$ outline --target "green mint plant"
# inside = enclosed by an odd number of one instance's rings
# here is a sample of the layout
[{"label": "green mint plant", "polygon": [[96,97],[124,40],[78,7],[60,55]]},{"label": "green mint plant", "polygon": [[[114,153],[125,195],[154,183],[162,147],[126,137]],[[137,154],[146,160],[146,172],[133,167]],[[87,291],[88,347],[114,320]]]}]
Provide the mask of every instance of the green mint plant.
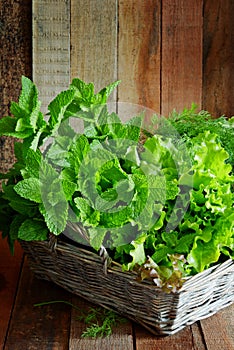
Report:
[{"label": "green mint plant", "polygon": [[[37,88],[34,83],[23,76],[21,93],[18,103],[12,101],[11,110],[12,115],[0,119],[0,134],[22,140],[15,142],[16,162],[7,174],[0,174],[3,180],[0,209],[0,229],[8,241],[13,253],[15,240],[47,240],[50,235],[66,235],[75,241],[97,251],[104,245],[112,259],[122,265],[123,270],[136,270],[140,280],[149,278],[166,291],[173,291],[181,287],[184,277],[198,273],[216,263],[233,257],[234,239],[233,181],[234,127],[233,118],[227,119],[223,117],[213,120],[207,111],[196,113],[194,107],[179,114],[175,112],[167,118],[153,116],[151,125],[144,123],[144,112],[123,123],[117,113],[108,111],[107,99],[119,82],[115,82],[95,94],[93,84],[74,79],[68,89],[60,93],[48,106],[48,118],[41,114]],[[78,133],[72,125],[78,120],[83,121],[83,131]]]}]

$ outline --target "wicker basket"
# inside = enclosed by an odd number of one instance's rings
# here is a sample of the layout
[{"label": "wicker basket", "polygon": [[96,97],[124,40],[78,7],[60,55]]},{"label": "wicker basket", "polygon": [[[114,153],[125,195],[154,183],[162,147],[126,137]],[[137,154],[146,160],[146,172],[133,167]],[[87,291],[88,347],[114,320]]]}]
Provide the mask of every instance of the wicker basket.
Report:
[{"label": "wicker basket", "polygon": [[107,274],[104,270],[103,260],[99,255],[85,248],[76,246],[65,239],[60,238],[56,240],[37,242],[21,242],[23,248],[27,254],[30,266],[38,278],[45,279],[53,282],[69,291],[103,307],[113,310],[142,325],[152,333],[161,336],[170,335],[197,321],[210,316],[234,301],[234,262],[230,259],[225,262],[187,279],[180,290],[175,293],[165,293],[159,288],[149,282],[137,282],[135,272],[122,272],[121,268],[114,264],[107,268]]}]

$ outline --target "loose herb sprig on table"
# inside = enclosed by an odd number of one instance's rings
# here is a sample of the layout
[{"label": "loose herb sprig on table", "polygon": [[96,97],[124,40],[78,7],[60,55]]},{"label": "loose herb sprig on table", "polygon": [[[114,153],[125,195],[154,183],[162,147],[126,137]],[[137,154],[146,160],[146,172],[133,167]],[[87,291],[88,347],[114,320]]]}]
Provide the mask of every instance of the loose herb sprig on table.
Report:
[{"label": "loose herb sprig on table", "polygon": [[68,301],[58,300],[54,300],[56,301],[51,301],[39,303],[33,306],[44,306],[58,303],[62,303],[70,306],[78,311],[79,313],[76,319],[84,323],[86,326],[80,337],[89,337],[94,338],[101,337],[107,337],[111,335],[116,327],[121,324],[126,322],[127,320],[116,313],[114,311],[105,309],[101,307],[91,307],[86,311],[85,311]]},{"label": "loose herb sprig on table", "polygon": [[[234,127],[233,118],[227,119],[223,117],[212,119],[207,111],[196,113],[194,107],[179,114],[174,112],[168,119],[158,118],[151,129],[145,126],[143,115],[136,115],[124,124],[116,113],[109,113],[106,102],[108,97],[118,83],[117,81],[95,94],[93,84],[74,79],[68,89],[60,93],[48,106],[48,117],[41,114],[36,85],[27,78],[23,76],[21,93],[18,103],[12,101],[11,110],[13,116],[0,119],[0,135],[19,138],[23,141],[15,143],[16,162],[9,172],[0,176],[4,181],[0,195],[0,229],[8,240],[13,252],[15,240],[47,240],[50,234],[57,236],[65,232],[76,242],[90,246],[97,251],[104,245],[112,259],[122,265],[123,270],[136,270],[140,280],[149,278],[166,292],[180,288],[184,277],[191,276],[223,260],[234,257],[234,222],[233,153]],[[73,129],[70,120],[74,117],[83,121],[84,131],[80,134]],[[80,231],[72,230],[77,226],[81,227]]]},{"label": "loose herb sprig on table", "polygon": [[82,321],[83,322],[87,325],[87,327],[83,332],[81,336],[82,337],[90,337],[94,338],[99,337],[103,337],[110,336],[113,332],[114,328],[118,327],[117,326],[126,322],[126,319],[122,317],[113,311],[101,308],[102,307],[97,307],[95,308],[90,308],[86,316],[80,315],[82,316],[78,316],[78,320]]}]

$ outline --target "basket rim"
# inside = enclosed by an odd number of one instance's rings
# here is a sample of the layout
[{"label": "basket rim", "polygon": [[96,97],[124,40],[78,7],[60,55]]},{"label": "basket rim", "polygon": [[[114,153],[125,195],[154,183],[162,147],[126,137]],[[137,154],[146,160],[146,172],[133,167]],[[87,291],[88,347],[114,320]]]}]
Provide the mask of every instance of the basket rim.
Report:
[{"label": "basket rim", "polygon": [[[74,254],[78,254],[80,259],[82,255],[82,260],[90,261],[103,266],[103,271],[105,274],[114,273],[120,274],[132,279],[135,277],[136,283],[142,283],[146,286],[151,287],[158,291],[162,291],[163,292],[161,287],[159,287],[151,281],[147,279],[140,282],[136,280],[137,276],[137,271],[123,271],[121,264],[111,259],[96,252],[89,246],[86,247],[73,242],[65,236],[57,236],[51,235],[48,240],[42,241],[21,241],[23,247],[26,243],[27,246],[34,245],[38,246],[39,245],[46,246],[48,250],[52,254],[57,254],[57,252],[62,251],[72,252]],[[234,259],[229,258],[223,262],[218,263],[194,275],[188,276],[183,278],[183,283],[181,287],[174,291],[171,291],[171,293],[177,294],[185,292],[201,282],[205,277],[210,279],[218,277],[216,276],[225,273],[233,273],[234,277]],[[86,254],[87,258],[84,257]]]}]

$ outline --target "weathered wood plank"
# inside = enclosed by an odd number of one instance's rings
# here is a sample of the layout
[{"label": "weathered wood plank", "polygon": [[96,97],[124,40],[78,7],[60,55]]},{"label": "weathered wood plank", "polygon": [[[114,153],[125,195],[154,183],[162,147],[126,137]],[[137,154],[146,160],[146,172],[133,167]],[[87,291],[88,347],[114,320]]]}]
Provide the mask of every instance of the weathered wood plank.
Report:
[{"label": "weathered wood plank", "polygon": [[70,315],[70,307],[63,303],[59,303],[40,307],[34,307],[34,304],[42,302],[60,300],[69,300],[71,295],[57,286],[48,282],[35,279],[26,262],[24,265],[22,273],[15,305],[13,312],[10,326],[5,348],[5,350],[16,350],[20,349],[41,350],[68,350]]},{"label": "weathered wood plank", "polygon": [[13,257],[11,254],[7,242],[1,238],[1,231],[0,233],[0,298],[1,302],[0,311],[0,348],[3,348],[6,334],[8,327],[16,293],[20,273],[22,258],[22,250],[18,243],[15,247],[15,253]]},{"label": "weathered wood plank", "polygon": [[234,25],[233,17],[234,13],[234,2],[231,0],[218,0],[214,1],[210,0],[204,0],[204,28],[203,35],[204,39],[203,44],[203,69],[204,73],[203,84],[203,108],[209,110],[214,116],[218,117],[224,114],[228,116],[234,115],[234,91],[233,87],[234,81]]},{"label": "weathered wood plank", "polygon": [[201,350],[206,349],[200,338],[200,333],[198,339],[194,339],[194,334],[189,326],[185,328],[179,332],[173,335],[164,337],[159,337],[153,336],[142,328],[136,325],[136,349],[143,350],[153,350],[157,349],[168,350]]},{"label": "weathered wood plank", "polygon": [[[31,38],[32,34],[31,25],[31,0],[18,0],[17,2],[13,0],[0,0],[0,41],[1,45],[0,56],[0,78],[1,82],[0,95],[0,105],[1,110],[0,117],[1,117],[10,113],[9,109],[11,100],[17,101],[21,87],[21,76],[24,75],[31,77],[31,65],[32,61],[31,52]],[[6,171],[12,164],[14,162],[13,141],[10,139],[2,137],[0,140],[0,171]]]},{"label": "weathered wood plank", "polygon": [[233,350],[234,348],[234,303],[232,305],[224,309],[213,316],[202,321],[201,320],[201,325],[208,350],[224,350],[222,349],[229,350]]},{"label": "weathered wood plank", "polygon": [[[71,350],[85,350],[89,349],[102,350],[133,350],[133,343],[132,326],[131,322],[127,322],[123,324],[118,325],[118,327],[113,329],[113,333],[108,337],[98,338],[94,339],[90,338],[82,338],[81,336],[83,332],[87,326],[82,322],[77,319],[77,315],[80,313],[76,310],[74,308],[72,312],[71,323],[70,341],[69,348]],[[82,299],[77,297],[73,297],[72,303],[88,314],[89,307],[96,307]]]},{"label": "weathered wood plank", "polygon": [[39,95],[42,102],[42,108],[43,112],[47,111],[47,107],[49,103],[59,92],[68,88],[70,81],[70,0],[53,0],[49,1],[43,0],[35,0],[33,3],[33,79],[37,86],[40,93]]},{"label": "weathered wood plank", "polygon": [[203,333],[201,329],[200,322],[196,322],[191,326],[191,330],[193,339],[193,342],[194,350],[207,350],[205,342],[203,335]]},{"label": "weathered wood plank", "polygon": [[138,104],[151,109],[158,113],[160,112],[160,55],[161,37],[160,33],[161,21],[161,1],[157,0],[141,1],[129,1],[119,0],[119,29],[118,62],[118,77],[121,81],[118,92],[118,98],[120,102],[125,102]]},{"label": "weathered wood plank", "polygon": [[[94,82],[97,91],[113,81],[117,80],[117,0],[98,0],[94,1],[90,0],[71,0],[71,74],[72,78],[77,77],[87,82]],[[115,101],[116,95],[112,95],[112,100]]]},{"label": "weathered wood plank", "polygon": [[202,95],[202,4],[203,0],[175,0],[177,1],[163,0],[162,4],[162,47],[161,68],[162,80],[161,91],[161,102],[162,106],[161,111],[162,115],[167,115],[174,109],[181,111],[186,107],[190,107],[192,102],[196,103],[200,108]]}]

